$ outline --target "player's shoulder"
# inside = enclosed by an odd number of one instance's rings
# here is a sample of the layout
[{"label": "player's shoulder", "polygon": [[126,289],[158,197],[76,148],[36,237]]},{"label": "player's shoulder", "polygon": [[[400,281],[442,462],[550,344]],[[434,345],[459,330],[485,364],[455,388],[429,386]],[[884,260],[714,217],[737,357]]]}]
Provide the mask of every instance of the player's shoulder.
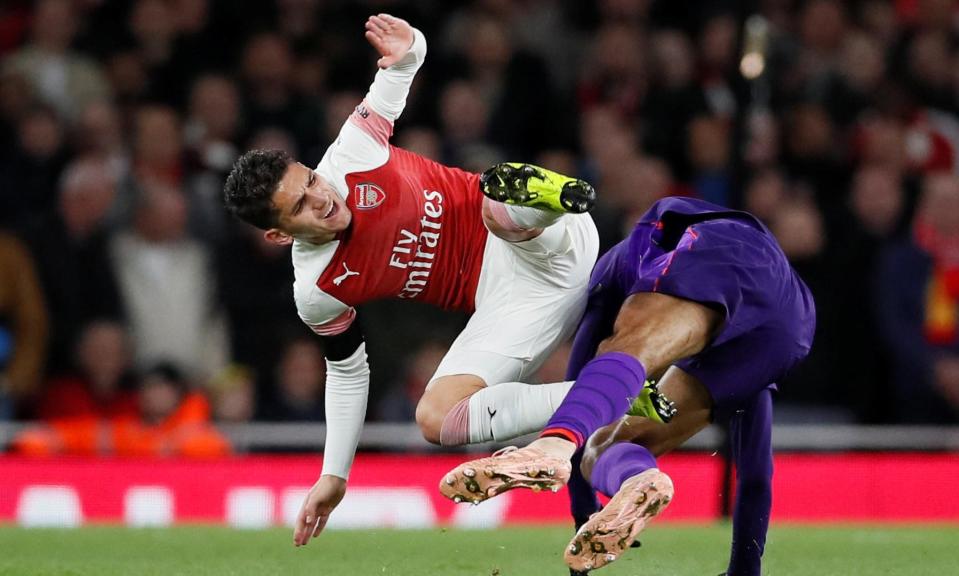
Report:
[{"label": "player's shoulder", "polygon": [[301,241],[295,239],[291,252],[291,258],[294,270],[294,278],[293,289],[295,302],[301,317],[308,316],[313,320],[317,320],[316,316],[326,316],[325,309],[331,306],[336,308],[337,299],[323,292],[317,285],[317,281],[331,262],[339,242],[335,241],[319,245]]}]

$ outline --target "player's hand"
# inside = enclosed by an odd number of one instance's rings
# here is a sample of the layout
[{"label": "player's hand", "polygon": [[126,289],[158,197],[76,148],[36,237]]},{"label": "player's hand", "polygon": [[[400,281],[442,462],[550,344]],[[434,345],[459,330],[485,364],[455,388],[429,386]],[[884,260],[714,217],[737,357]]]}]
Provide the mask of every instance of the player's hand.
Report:
[{"label": "player's hand", "polygon": [[344,497],[346,490],[346,480],[336,476],[322,475],[310,490],[305,499],[297,518],[294,533],[294,545],[298,547],[308,544],[309,540],[318,536],[325,526],[331,513]]},{"label": "player's hand", "polygon": [[413,30],[409,23],[404,20],[385,14],[370,16],[365,25],[366,30],[365,36],[370,43],[382,56],[377,62],[378,67],[384,69],[389,67],[396,63],[406,55],[413,44],[414,38]]}]

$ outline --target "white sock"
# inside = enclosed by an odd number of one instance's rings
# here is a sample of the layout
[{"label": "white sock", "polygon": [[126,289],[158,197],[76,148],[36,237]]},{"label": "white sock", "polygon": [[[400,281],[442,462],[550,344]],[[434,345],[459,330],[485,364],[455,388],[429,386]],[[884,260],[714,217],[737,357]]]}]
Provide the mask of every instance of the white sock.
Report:
[{"label": "white sock", "polygon": [[507,440],[520,436],[542,430],[573,385],[573,381],[538,385],[515,382],[509,382],[487,387],[475,393],[469,399],[469,443]]},{"label": "white sock", "polygon": [[505,206],[510,218],[516,226],[523,229],[546,228],[552,225],[562,217],[565,213],[549,211],[531,207],[505,204]]}]

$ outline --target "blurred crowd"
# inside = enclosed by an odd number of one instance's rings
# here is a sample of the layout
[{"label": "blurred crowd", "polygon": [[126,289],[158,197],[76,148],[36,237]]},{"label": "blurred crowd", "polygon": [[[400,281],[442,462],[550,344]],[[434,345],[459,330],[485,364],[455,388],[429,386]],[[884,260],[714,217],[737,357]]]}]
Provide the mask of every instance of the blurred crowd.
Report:
[{"label": "blurred crowd", "polygon": [[[564,1],[560,0],[274,0],[9,0],[0,4],[0,418],[43,421],[15,441],[23,452],[216,454],[230,450],[211,422],[322,421],[325,370],[321,343],[296,319],[288,250],[266,243],[258,231],[228,218],[220,204],[222,184],[237,156],[249,148],[281,148],[314,166],[372,80],[375,56],[362,35],[369,13],[391,12],[425,31],[430,52],[395,131],[394,144],[445,163],[477,172],[500,160],[525,160],[589,179],[601,193],[596,218],[604,249],[619,241],[649,204],[666,195],[690,195],[751,211],[767,223],[818,299],[818,332],[812,356],[780,388],[780,418],[794,422],[959,423],[959,2],[951,0]],[[409,303],[379,302],[360,309],[373,367],[370,420],[408,421],[427,380],[465,319]],[[742,21],[753,12],[765,18],[762,33],[744,42],[762,58],[741,75]],[[544,382],[562,378],[567,346],[538,375]]]}]

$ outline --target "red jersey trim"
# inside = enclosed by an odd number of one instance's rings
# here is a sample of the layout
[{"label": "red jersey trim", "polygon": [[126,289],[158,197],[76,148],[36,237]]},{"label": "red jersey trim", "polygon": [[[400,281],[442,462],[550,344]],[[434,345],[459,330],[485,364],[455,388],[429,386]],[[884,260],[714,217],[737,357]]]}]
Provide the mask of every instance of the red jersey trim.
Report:
[{"label": "red jersey trim", "polygon": [[356,310],[352,307],[347,310],[332,320],[322,324],[307,324],[316,334],[322,336],[333,336],[345,332],[353,322],[356,316]]},{"label": "red jersey trim", "polygon": [[379,144],[386,147],[393,132],[393,125],[389,120],[375,112],[365,99],[355,109],[349,118],[350,122],[370,136]]}]

